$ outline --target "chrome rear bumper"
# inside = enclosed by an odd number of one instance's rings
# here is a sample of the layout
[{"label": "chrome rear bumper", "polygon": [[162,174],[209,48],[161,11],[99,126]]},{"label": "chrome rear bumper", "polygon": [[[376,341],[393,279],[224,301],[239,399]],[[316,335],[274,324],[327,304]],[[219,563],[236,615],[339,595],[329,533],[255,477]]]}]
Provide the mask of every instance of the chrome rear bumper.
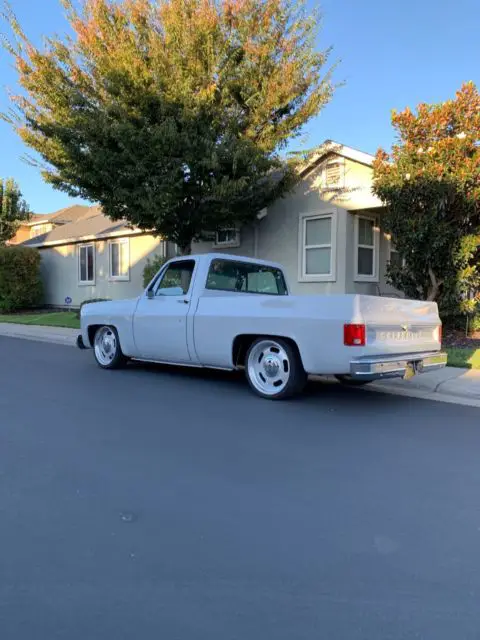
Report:
[{"label": "chrome rear bumper", "polygon": [[406,378],[416,374],[424,373],[446,367],[447,361],[447,354],[443,352],[424,352],[420,353],[381,356],[368,356],[351,361],[350,366],[350,376],[354,379],[372,380],[386,378],[402,377]]}]

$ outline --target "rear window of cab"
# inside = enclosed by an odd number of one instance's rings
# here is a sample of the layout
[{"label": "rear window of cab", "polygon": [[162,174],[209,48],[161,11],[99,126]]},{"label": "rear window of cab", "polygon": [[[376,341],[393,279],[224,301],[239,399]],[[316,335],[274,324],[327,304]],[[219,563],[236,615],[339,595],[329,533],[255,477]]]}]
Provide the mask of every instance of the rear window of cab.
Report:
[{"label": "rear window of cab", "polygon": [[221,259],[213,259],[210,265],[206,285],[206,289],[213,290],[270,295],[287,295],[287,290],[285,280],[282,271],[276,268],[261,264]]}]

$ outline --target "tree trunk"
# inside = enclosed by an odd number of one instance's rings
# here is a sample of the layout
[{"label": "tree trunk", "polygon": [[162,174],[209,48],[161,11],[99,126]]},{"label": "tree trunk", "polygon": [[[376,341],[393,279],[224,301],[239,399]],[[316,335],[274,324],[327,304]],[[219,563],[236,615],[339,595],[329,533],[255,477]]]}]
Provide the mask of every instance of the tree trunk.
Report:
[{"label": "tree trunk", "polygon": [[191,241],[189,244],[185,245],[177,245],[179,249],[180,253],[180,255],[184,256],[191,255]]},{"label": "tree trunk", "polygon": [[440,287],[443,282],[442,280],[438,281],[431,267],[429,265],[428,271],[431,283],[431,285],[428,290],[427,301],[435,301],[440,291]]}]

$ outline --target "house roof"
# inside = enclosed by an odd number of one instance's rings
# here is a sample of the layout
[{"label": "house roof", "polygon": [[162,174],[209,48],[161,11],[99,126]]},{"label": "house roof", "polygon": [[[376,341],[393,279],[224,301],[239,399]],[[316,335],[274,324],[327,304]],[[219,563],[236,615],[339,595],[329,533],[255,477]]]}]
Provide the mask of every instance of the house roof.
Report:
[{"label": "house roof", "polygon": [[333,154],[343,157],[367,166],[372,166],[375,156],[331,140],[325,140],[323,144],[316,148],[309,156],[304,165],[301,166],[300,173],[303,175],[319,163],[324,157]]},{"label": "house roof", "polygon": [[134,235],[142,232],[133,228],[123,221],[113,221],[103,214],[99,205],[91,207],[72,207],[79,210],[74,212],[73,219],[69,222],[62,222],[66,215],[65,210],[58,212],[49,218],[50,222],[59,222],[51,231],[20,243],[24,246],[33,247],[43,247],[82,242],[122,235]]},{"label": "house roof", "polygon": [[54,222],[57,224],[64,224],[79,219],[88,214],[93,207],[90,207],[86,205],[74,205],[60,209],[55,212],[47,214],[41,214],[37,213],[31,214],[30,218],[27,222],[22,222],[22,226],[32,226],[45,223]]}]

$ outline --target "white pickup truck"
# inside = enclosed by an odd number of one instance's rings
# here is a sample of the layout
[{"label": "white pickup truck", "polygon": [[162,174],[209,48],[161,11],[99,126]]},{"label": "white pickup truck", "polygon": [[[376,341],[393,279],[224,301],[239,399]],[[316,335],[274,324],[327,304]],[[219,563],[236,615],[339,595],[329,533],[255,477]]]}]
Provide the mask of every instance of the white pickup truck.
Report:
[{"label": "white pickup truck", "polygon": [[446,354],[441,352],[441,324],[436,303],[355,294],[295,296],[289,294],[286,279],[280,265],[255,259],[223,254],[206,254],[174,258],[163,266],[140,297],[133,299],[92,303],[83,306],[81,314],[81,334],[76,342],[80,348],[92,348],[98,365],[103,368],[117,368],[130,359],[230,370],[244,368],[249,384],[258,395],[271,399],[281,399],[302,391],[309,374],[333,374],[344,384],[364,384],[377,378],[407,377],[446,366]]}]

